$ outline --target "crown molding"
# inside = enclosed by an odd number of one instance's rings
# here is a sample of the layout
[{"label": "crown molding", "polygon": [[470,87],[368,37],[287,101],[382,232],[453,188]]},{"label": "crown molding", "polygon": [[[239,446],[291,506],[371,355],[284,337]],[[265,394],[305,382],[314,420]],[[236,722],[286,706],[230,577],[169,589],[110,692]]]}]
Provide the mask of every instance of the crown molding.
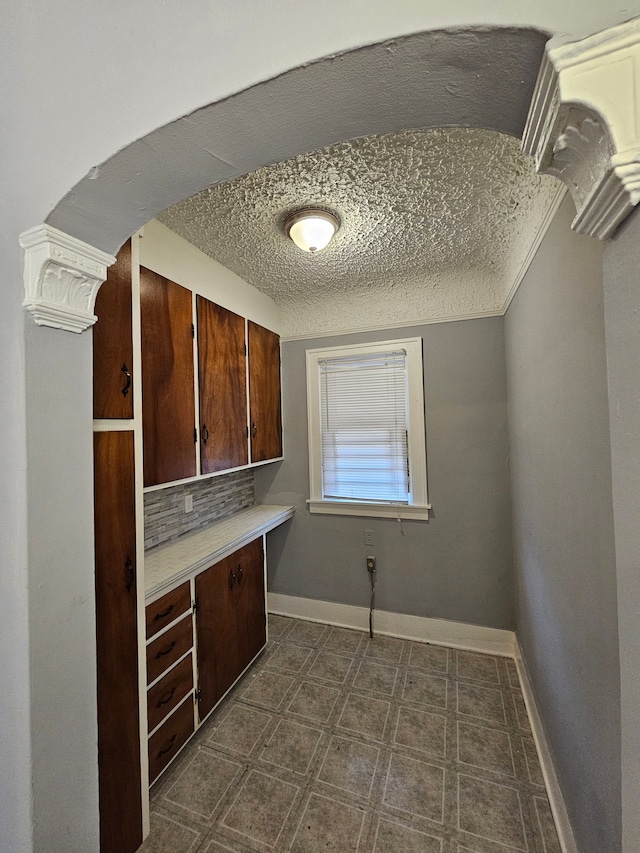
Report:
[{"label": "crown molding", "polygon": [[640,19],[636,19],[576,42],[556,47],[548,46],[541,66],[522,140],[522,149],[534,157],[537,171],[554,175],[566,184],[575,203],[577,214],[572,224],[572,230],[602,239],[609,238],[640,200]]},{"label": "crown molding", "polygon": [[362,333],[366,333],[396,329],[413,328],[413,327],[488,318],[501,317],[504,312],[502,308],[496,308],[481,312],[471,312],[467,314],[453,315],[445,315],[437,317],[420,317],[409,320],[383,324],[373,324],[354,327],[349,327],[341,329],[311,330],[293,335],[281,334],[281,343],[302,340],[309,340],[352,335]]},{"label": "crown molding", "polygon": [[30,312],[37,324],[79,333],[93,325],[97,319],[93,312],[98,289],[106,277],[108,267],[115,262],[115,258],[90,245],[48,225],[40,225],[21,234],[19,240],[24,252],[24,280],[25,296],[23,307]]}]

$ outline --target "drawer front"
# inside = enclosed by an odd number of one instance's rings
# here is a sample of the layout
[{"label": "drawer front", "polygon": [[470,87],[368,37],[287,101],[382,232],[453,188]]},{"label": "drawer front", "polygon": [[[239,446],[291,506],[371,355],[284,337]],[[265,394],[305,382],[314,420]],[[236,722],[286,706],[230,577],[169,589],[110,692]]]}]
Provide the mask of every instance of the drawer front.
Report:
[{"label": "drawer front", "polygon": [[191,736],[194,730],[194,708],[192,700],[188,698],[149,740],[149,782],[153,782]]},{"label": "drawer front", "polygon": [[181,621],[163,635],[152,642],[147,647],[147,682],[151,683],[193,646],[192,621],[191,613],[189,616]]},{"label": "drawer front", "polygon": [[148,640],[182,614],[189,610],[191,606],[190,584],[188,581],[171,591],[146,607],[146,636]]},{"label": "drawer front", "polygon": [[168,673],[148,691],[147,698],[148,720],[148,730],[152,731],[185,697],[193,688],[193,668],[192,655],[189,655]]}]

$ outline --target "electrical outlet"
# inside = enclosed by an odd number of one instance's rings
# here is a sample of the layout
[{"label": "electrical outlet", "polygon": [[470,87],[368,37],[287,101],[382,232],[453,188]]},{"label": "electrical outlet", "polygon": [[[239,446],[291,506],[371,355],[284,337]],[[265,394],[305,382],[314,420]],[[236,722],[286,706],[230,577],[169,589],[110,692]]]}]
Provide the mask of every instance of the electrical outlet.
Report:
[{"label": "electrical outlet", "polygon": [[372,530],[365,530],[364,535],[364,544],[367,545],[374,545],[374,534]]},{"label": "electrical outlet", "polygon": [[375,556],[368,556],[366,559],[366,565],[368,572],[373,573],[376,571],[376,560]]},{"label": "electrical outlet", "polygon": [[184,499],[184,512],[189,513],[193,511],[193,494],[185,494]]}]

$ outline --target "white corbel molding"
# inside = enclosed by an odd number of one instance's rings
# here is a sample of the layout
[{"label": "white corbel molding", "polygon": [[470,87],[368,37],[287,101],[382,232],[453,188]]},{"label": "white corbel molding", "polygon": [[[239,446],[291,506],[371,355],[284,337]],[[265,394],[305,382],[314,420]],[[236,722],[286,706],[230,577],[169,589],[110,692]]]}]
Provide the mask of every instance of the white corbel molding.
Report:
[{"label": "white corbel molding", "polygon": [[41,225],[20,234],[20,244],[24,250],[24,277],[25,297],[23,305],[33,316],[37,324],[79,333],[93,325],[97,319],[93,312],[98,289],[106,277],[108,267],[115,262],[115,258],[96,248],[48,225]]},{"label": "white corbel molding", "polygon": [[540,70],[523,137],[522,149],[535,158],[537,171],[555,175],[567,185],[575,203],[577,215],[571,226],[575,231],[603,239],[609,237],[640,200],[640,19],[636,19],[576,42],[547,49]]}]

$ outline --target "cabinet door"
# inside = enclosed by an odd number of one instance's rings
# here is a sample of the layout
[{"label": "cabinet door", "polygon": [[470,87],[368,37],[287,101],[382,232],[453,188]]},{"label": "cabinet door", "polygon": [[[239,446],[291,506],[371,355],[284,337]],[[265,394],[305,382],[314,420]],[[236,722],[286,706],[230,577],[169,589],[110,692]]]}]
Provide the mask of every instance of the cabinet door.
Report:
[{"label": "cabinet door", "polygon": [[134,466],[133,432],[95,432],[94,439],[96,617],[97,649],[98,749],[101,853],[132,853],[142,844],[142,825],[136,600]]},{"label": "cabinet door", "polygon": [[144,459],[144,486],[150,486],[196,475],[194,376],[192,322],[192,295],[190,291],[141,266],[140,270]]},{"label": "cabinet door", "polygon": [[249,380],[251,452],[251,462],[257,462],[282,456],[281,388],[280,383],[280,341],[278,335],[249,320],[248,326]]},{"label": "cabinet door", "polygon": [[197,625],[196,629],[197,645],[198,685],[200,690],[199,715],[202,720],[235,680],[239,673],[238,624],[235,591],[236,582],[235,567],[232,557],[228,557],[208,569],[196,577]]},{"label": "cabinet door", "polygon": [[236,606],[238,634],[239,664],[239,671],[243,670],[259,652],[266,642],[266,621],[262,538],[260,538],[243,547],[233,555],[237,585],[235,593],[237,599]]},{"label": "cabinet door", "polygon": [[244,318],[198,295],[197,301],[199,373],[201,468],[202,473],[206,474],[248,464],[246,389],[245,323]]},{"label": "cabinet door", "polygon": [[94,378],[93,397],[93,418],[106,419],[112,418],[127,419],[133,418],[133,399],[131,376],[133,355],[131,269],[131,240],[120,248],[115,264],[108,269],[106,280],[99,289],[94,310],[99,319],[93,328],[93,374]]}]

